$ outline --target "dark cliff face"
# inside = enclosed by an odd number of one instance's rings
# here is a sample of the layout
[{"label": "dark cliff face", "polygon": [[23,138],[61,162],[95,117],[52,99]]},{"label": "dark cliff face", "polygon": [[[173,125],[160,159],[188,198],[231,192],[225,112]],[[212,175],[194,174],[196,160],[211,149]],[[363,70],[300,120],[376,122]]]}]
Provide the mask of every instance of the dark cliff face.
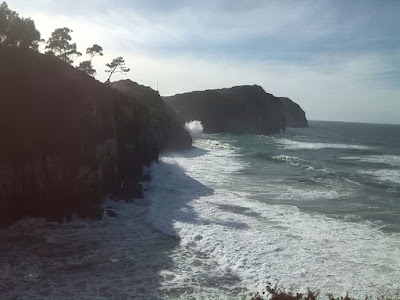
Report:
[{"label": "dark cliff face", "polygon": [[[121,93],[53,57],[28,50],[8,48],[0,48],[0,220],[0,224],[4,225],[24,216],[36,216],[56,220],[71,216],[74,211],[85,217],[94,217],[99,212],[97,208],[106,193],[123,194],[127,200],[140,193],[139,179],[143,166],[158,158],[160,133],[155,131],[154,123],[163,122],[158,118],[152,118],[153,112],[144,104],[133,97]],[[121,182],[125,183],[121,189]]]},{"label": "dark cliff face", "polygon": [[299,128],[304,127],[308,127],[308,122],[306,118],[304,110],[296,103],[291,100],[291,99],[284,97],[280,97],[278,98],[283,102],[286,119],[287,128],[288,127],[297,127]]},{"label": "dark cliff face", "polygon": [[164,98],[167,104],[174,108],[183,119],[185,121],[196,120],[200,120],[204,127],[205,132],[213,133],[220,132],[244,133],[270,134],[279,132],[286,128],[285,116],[282,102],[276,97],[267,93],[259,86],[254,85],[252,86],[238,86],[227,89],[210,90],[180,94]]},{"label": "dark cliff face", "polygon": [[176,150],[191,147],[192,141],[189,133],[184,129],[183,122],[179,120],[179,118],[175,111],[166,105],[158,93],[149,87],[144,86],[130,80],[121,80],[112,83],[112,87],[125,94],[133,97],[149,108],[151,120],[150,126],[150,130],[153,134],[158,146],[161,151]]}]

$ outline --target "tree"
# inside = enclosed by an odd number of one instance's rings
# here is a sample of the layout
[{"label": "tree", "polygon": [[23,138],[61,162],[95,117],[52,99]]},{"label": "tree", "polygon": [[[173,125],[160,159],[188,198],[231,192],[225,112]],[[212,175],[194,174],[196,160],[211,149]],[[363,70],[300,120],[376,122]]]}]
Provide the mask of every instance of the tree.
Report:
[{"label": "tree", "polygon": [[92,57],[90,57],[90,62],[92,61],[93,57],[97,56],[95,55],[103,56],[103,51],[102,47],[96,44],[93,44],[93,46],[88,48],[87,49],[86,54],[88,54]]},{"label": "tree", "polygon": [[87,73],[88,75],[93,76],[96,74],[96,70],[93,67],[91,61],[84,61],[82,62],[81,62],[77,68],[77,69]]},{"label": "tree", "polygon": [[36,50],[38,49],[38,44],[41,40],[40,37],[40,33],[35,27],[34,21],[29,18],[23,18],[19,17],[18,13],[9,9],[7,3],[3,2],[0,6],[0,45],[13,47],[26,48],[30,48]]},{"label": "tree", "polygon": [[104,72],[110,73],[110,74],[106,82],[110,82],[110,80],[111,76],[115,73],[127,73],[131,70],[130,69],[125,67],[125,62],[123,58],[121,57],[117,57],[110,63],[106,64],[106,67],[110,68]]},{"label": "tree", "polygon": [[65,27],[63,28],[59,28],[55,29],[51,36],[48,40],[45,48],[50,50],[47,52],[50,54],[52,53],[63,61],[72,64],[78,57],[82,55],[81,53],[77,51],[76,43],[70,43],[71,39],[70,33],[73,32],[70,28]]},{"label": "tree", "polygon": [[92,60],[96,55],[103,56],[103,51],[102,47],[96,44],[93,44],[93,46],[88,48],[87,47],[86,53],[90,55],[90,60],[85,61],[81,62],[77,68],[77,69],[87,73],[89,75],[93,76],[96,74],[96,70],[94,69],[92,64]]},{"label": "tree", "polygon": [[12,19],[18,16],[16,12],[10,10],[6,2],[3,2],[0,6],[0,41],[3,45],[3,43],[6,38],[9,25]]}]

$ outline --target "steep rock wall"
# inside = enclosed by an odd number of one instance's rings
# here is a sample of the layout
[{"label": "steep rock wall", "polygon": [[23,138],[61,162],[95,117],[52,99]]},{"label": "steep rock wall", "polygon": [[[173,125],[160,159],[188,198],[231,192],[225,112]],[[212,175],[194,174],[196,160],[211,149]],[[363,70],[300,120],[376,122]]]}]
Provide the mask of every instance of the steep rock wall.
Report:
[{"label": "steep rock wall", "polygon": [[299,128],[304,127],[308,127],[308,122],[306,118],[304,110],[296,103],[290,99],[285,97],[279,97],[279,98],[282,102],[284,106],[284,110],[285,114],[287,127],[297,127]]},{"label": "steep rock wall", "polygon": [[205,132],[213,133],[218,132],[245,133],[270,134],[279,132],[286,129],[286,123],[283,104],[278,98],[265,92],[262,87],[255,85],[252,86],[247,85],[243,86],[238,86],[226,89],[221,89],[191,92],[163,98],[181,117],[184,121],[197,120],[202,121]]},{"label": "steep rock wall", "polygon": [[190,147],[192,143],[192,140],[189,133],[184,129],[183,122],[179,118],[175,111],[165,104],[158,92],[155,91],[149,87],[141,85],[130,80],[121,80],[112,83],[113,88],[125,94],[133,97],[149,108],[151,117],[150,130],[153,134],[158,146],[161,151],[175,150]]},{"label": "steep rock wall", "polygon": [[[101,217],[101,211],[97,208],[106,193],[119,194],[127,200],[142,193],[139,182],[143,166],[157,159],[160,148],[158,133],[152,124],[163,120],[153,119],[150,107],[132,97],[121,93],[52,56],[44,55],[28,50],[9,48],[0,48],[0,219],[0,225],[6,225],[24,216],[45,217],[52,220],[68,219],[74,211],[85,217]],[[178,141],[175,146],[180,147]]]}]

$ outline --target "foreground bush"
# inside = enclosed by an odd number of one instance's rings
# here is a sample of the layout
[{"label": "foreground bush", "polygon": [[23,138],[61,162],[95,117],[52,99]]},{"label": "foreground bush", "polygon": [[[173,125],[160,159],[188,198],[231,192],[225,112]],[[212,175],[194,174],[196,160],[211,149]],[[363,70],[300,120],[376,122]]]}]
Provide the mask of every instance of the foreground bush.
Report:
[{"label": "foreground bush", "polygon": [[[256,294],[252,296],[251,300],[267,300],[265,299],[274,300],[317,300],[320,295],[318,291],[307,290],[307,293],[295,293],[291,291],[288,291],[283,288],[277,286],[277,284],[273,285],[270,284],[266,286],[266,290],[261,293],[257,292]],[[378,295],[375,299],[377,300],[400,300],[400,288],[394,291],[390,291],[378,290]],[[358,299],[350,296],[347,292],[345,296],[336,297],[330,293],[325,296],[330,300],[354,300]],[[374,299],[368,296],[365,296],[364,300],[370,300]]]}]

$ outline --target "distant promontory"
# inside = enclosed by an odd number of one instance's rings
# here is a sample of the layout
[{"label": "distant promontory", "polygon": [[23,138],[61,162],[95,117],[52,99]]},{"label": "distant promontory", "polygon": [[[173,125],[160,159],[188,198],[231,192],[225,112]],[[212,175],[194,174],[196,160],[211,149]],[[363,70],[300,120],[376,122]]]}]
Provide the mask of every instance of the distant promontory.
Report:
[{"label": "distant promontory", "polygon": [[228,88],[190,92],[167,97],[164,97],[165,102],[172,107],[180,116],[185,121],[196,120],[200,120],[204,127],[204,131],[210,133],[224,132],[239,133],[273,134],[284,130],[288,127],[308,127],[308,123],[304,112],[298,104],[287,98],[277,97],[264,91],[263,87],[256,85],[244,85]]},{"label": "distant promontory", "polygon": [[300,107],[301,106],[290,99],[286,97],[279,97],[284,106],[284,110],[286,119],[286,126],[288,127],[292,127],[299,128],[308,127],[308,122],[306,118],[304,110]]}]

